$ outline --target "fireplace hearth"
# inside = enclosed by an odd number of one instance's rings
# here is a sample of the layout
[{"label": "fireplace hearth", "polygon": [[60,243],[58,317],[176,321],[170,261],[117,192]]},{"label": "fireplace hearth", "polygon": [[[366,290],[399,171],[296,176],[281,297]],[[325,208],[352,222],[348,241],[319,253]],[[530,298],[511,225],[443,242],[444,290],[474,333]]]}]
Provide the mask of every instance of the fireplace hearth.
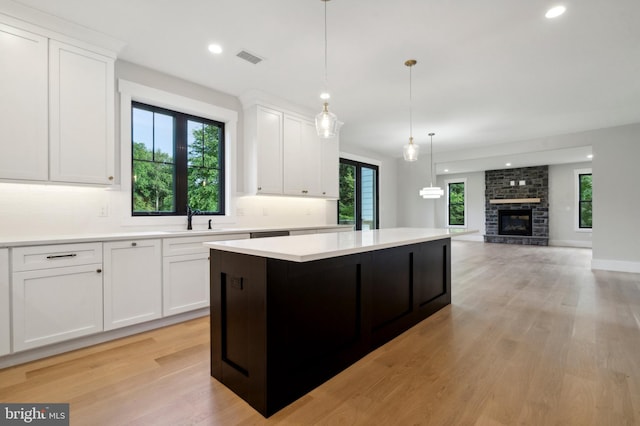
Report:
[{"label": "fireplace hearth", "polygon": [[507,235],[532,236],[532,209],[512,209],[510,210],[499,210],[498,231],[499,235]]}]

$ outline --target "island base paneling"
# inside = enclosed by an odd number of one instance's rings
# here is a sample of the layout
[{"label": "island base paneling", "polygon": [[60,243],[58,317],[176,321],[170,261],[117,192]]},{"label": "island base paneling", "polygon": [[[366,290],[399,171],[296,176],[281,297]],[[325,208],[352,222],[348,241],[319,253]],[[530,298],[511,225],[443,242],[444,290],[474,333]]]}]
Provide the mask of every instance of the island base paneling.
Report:
[{"label": "island base paneling", "polygon": [[294,262],[211,249],[211,375],[237,394],[264,416],[269,416],[335,375],[377,347],[385,343],[451,302],[450,261],[450,238],[307,262]]}]

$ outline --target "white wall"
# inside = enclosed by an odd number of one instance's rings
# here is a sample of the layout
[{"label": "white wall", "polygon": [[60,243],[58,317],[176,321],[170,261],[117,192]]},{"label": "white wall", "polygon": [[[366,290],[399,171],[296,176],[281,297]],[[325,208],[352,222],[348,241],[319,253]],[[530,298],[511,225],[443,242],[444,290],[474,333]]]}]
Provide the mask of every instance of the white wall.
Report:
[{"label": "white wall", "polygon": [[[592,162],[576,163],[549,166],[549,244],[556,246],[585,247],[592,247],[592,231],[578,230],[576,218],[577,214],[576,176],[575,169],[592,169]],[[593,194],[597,198],[601,194]]]},{"label": "white wall", "polygon": [[419,196],[420,189],[430,185],[430,157],[422,154],[416,162],[405,162],[402,158],[396,159],[397,171],[397,211],[397,225],[403,227],[436,227],[436,207],[437,201],[432,199],[424,199]]},{"label": "white wall", "polygon": [[637,222],[640,215],[640,174],[639,170],[640,150],[640,123],[591,132],[594,140],[593,147],[594,158],[592,163],[594,200],[593,207],[593,253],[592,266],[597,269],[605,269],[632,272],[640,272],[640,228]]}]

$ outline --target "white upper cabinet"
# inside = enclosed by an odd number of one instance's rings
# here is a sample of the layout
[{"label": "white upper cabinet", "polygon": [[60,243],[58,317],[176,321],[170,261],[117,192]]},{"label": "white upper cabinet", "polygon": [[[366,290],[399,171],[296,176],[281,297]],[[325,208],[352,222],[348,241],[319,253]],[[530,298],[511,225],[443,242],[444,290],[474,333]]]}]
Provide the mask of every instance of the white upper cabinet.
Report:
[{"label": "white upper cabinet", "polygon": [[67,43],[71,40],[61,36],[66,42],[55,40],[49,31],[24,23],[30,31],[16,27],[15,21],[10,21],[13,25],[0,23],[0,179],[109,185],[113,183],[115,151],[114,146],[114,56],[110,56],[103,50],[78,42],[79,47]]},{"label": "white upper cabinet", "polygon": [[49,84],[50,116],[50,177],[51,181],[104,184],[111,184],[114,178],[114,59],[53,40],[49,44],[50,63]]},{"label": "white upper cabinet", "polygon": [[246,192],[257,194],[268,194],[281,195],[283,191],[282,167],[283,163],[282,151],[283,139],[283,113],[272,109],[256,105],[246,110],[245,115],[245,182]]},{"label": "white upper cabinet", "polygon": [[321,195],[327,198],[339,198],[339,144],[338,137],[321,140]]},{"label": "white upper cabinet", "polygon": [[284,116],[284,194],[289,195],[314,196],[322,196],[321,191],[321,142],[317,134],[314,123],[289,115]]},{"label": "white upper cabinet", "polygon": [[304,196],[326,198],[338,198],[339,160],[339,145],[338,138],[326,140],[318,138],[314,122],[297,113],[292,113],[258,104],[253,104],[245,109],[245,192],[251,194]]},{"label": "white upper cabinet", "polygon": [[47,79],[48,71],[47,48],[48,42],[47,38],[0,23],[0,178],[10,179],[47,181],[48,177],[48,132]]}]

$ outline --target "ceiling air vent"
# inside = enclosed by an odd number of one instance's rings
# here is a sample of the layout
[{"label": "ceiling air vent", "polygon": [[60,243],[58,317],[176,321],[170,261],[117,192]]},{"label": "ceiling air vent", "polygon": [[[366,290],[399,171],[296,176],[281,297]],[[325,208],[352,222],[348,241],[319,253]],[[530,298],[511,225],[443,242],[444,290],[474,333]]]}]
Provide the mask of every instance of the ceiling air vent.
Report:
[{"label": "ceiling air vent", "polygon": [[249,62],[253,64],[257,64],[263,60],[263,59],[255,55],[250,53],[245,50],[241,50],[236,56]]}]

